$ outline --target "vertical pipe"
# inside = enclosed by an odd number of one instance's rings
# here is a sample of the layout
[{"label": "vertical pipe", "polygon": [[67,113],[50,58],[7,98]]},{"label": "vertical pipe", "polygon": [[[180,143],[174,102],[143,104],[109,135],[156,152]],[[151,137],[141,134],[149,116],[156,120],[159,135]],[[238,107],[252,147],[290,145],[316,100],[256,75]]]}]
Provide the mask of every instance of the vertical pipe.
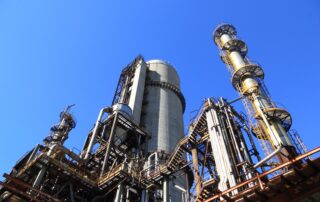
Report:
[{"label": "vertical pipe", "polygon": [[114,118],[110,134],[109,139],[107,143],[107,145],[104,159],[100,175],[101,176],[103,175],[107,167],[107,162],[109,158],[109,155],[113,138],[115,134],[117,121],[118,119],[118,114],[116,111]]},{"label": "vertical pipe", "polygon": [[148,197],[148,191],[147,190],[143,190],[141,196],[141,198],[140,202],[149,202]]},{"label": "vertical pipe", "polygon": [[190,190],[189,192],[190,183],[189,179],[188,174],[184,175],[186,176],[186,202],[190,202]]},{"label": "vertical pipe", "polygon": [[193,162],[194,168],[194,177],[196,185],[195,185],[196,187],[196,191],[198,197],[201,193],[202,183],[202,181],[199,175],[199,170],[198,155],[197,148],[195,148],[191,150]]},{"label": "vertical pipe", "polygon": [[100,126],[102,118],[105,112],[109,111],[111,109],[110,107],[106,107],[106,108],[101,109],[97,120],[95,126],[95,127],[92,134],[88,147],[87,147],[85,155],[84,160],[87,160],[88,159],[93,146],[95,140],[98,132],[98,130]]},{"label": "vertical pipe", "polygon": [[115,202],[123,202],[123,185],[121,184],[119,185],[118,186],[116,194],[114,201]]},{"label": "vertical pipe", "polygon": [[47,168],[46,166],[43,166],[39,172],[33,184],[33,188],[37,188],[35,189],[39,188],[39,186],[41,183],[46,172]]},{"label": "vertical pipe", "polygon": [[163,202],[169,202],[169,181],[167,177],[165,177],[163,181]]},{"label": "vertical pipe", "polygon": [[[231,134],[231,137],[233,145],[238,154],[238,160],[241,162],[243,162],[243,158],[240,151],[239,147],[238,142],[236,139],[234,131],[234,128],[230,121],[231,119],[225,105],[224,104],[223,100],[222,102],[224,106],[224,112],[226,116],[227,122],[228,127]],[[236,161],[237,159],[237,158],[235,159]],[[235,162],[238,163],[240,162]]]},{"label": "vertical pipe", "polygon": [[[209,101],[210,111],[206,112],[209,137],[211,142],[212,154],[215,157],[217,173],[219,173],[220,181],[218,186],[221,192],[231,187],[236,185],[234,166],[230,153],[227,149],[225,135],[226,137],[225,129],[221,119],[220,119],[216,108],[210,99]],[[236,190],[232,193],[234,194],[238,191]]]},{"label": "vertical pipe", "polygon": [[130,202],[129,196],[130,198],[130,193],[129,186],[127,186],[126,195],[126,202]]}]

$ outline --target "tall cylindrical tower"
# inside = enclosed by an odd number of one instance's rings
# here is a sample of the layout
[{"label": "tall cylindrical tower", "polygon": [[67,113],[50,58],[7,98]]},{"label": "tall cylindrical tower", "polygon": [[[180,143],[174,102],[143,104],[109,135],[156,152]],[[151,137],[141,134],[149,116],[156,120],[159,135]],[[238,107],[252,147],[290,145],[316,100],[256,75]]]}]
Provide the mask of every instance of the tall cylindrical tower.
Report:
[{"label": "tall cylindrical tower", "polygon": [[[180,89],[180,81],[177,73],[173,66],[166,62],[161,60],[152,60],[145,62],[142,57],[138,57],[122,71],[116,91],[113,104],[119,102],[127,104],[132,110],[132,118],[135,123],[145,129],[149,136],[149,138],[145,146],[144,154],[147,160],[145,167],[151,172],[160,165],[164,163],[174,150],[179,141],[184,137],[183,115],[185,107],[185,101]],[[167,179],[163,182],[168,191],[163,191],[163,201],[166,198],[171,198],[171,201],[182,201],[182,193],[174,187],[171,179]],[[174,183],[184,187],[186,185],[183,178],[174,179]],[[156,199],[154,194],[148,193],[145,201]]]},{"label": "tall cylindrical tower", "polygon": [[142,57],[137,57],[128,67],[124,69],[119,81],[119,86],[116,91],[116,95],[114,100],[113,105],[118,102],[127,104],[132,109],[133,115],[133,121],[142,127],[145,128],[151,137],[148,142],[147,153],[162,151],[169,155],[172,152],[179,141],[184,136],[183,123],[183,115],[185,107],[185,100],[181,92],[179,76],[173,66],[166,62],[161,60],[152,60],[145,62]]},{"label": "tall cylindrical tower", "polygon": [[[185,106],[185,102],[180,90],[180,81],[176,70],[168,63],[161,60],[151,60],[146,62],[148,68],[144,94],[141,119],[140,121],[148,133],[151,137],[148,142],[147,151],[152,154],[156,154],[155,166],[166,159],[160,156],[161,153],[168,157],[173,151],[180,140],[184,137],[183,114]],[[168,193],[163,192],[163,200],[164,202],[166,197],[171,199],[171,201],[182,201],[181,192],[175,188],[172,183],[168,183]],[[183,178],[177,178],[174,183],[184,187],[185,184]]]},{"label": "tall cylindrical tower", "polygon": [[229,69],[232,73],[232,83],[235,89],[249,101],[249,106],[247,106],[248,110],[256,120],[257,124],[254,131],[258,138],[270,141],[274,150],[280,150],[279,155],[278,156],[281,163],[296,155],[295,149],[287,133],[291,126],[292,120],[289,112],[284,109],[277,107],[268,94],[268,92],[263,83],[264,73],[261,67],[257,64],[253,64],[247,57],[248,48],[244,42],[236,37],[237,33],[235,27],[229,24],[225,24],[218,26],[214,32],[214,41],[221,51],[223,61],[228,65]]},{"label": "tall cylindrical tower", "polygon": [[183,119],[184,101],[180,89],[180,83],[178,75],[174,68],[166,62],[159,60],[152,60],[147,62],[148,70],[148,76],[147,76],[145,93],[143,111],[142,122],[151,136],[151,138],[148,143],[148,152],[163,151],[168,154],[169,154],[173,151],[180,139],[184,137],[183,124]]}]

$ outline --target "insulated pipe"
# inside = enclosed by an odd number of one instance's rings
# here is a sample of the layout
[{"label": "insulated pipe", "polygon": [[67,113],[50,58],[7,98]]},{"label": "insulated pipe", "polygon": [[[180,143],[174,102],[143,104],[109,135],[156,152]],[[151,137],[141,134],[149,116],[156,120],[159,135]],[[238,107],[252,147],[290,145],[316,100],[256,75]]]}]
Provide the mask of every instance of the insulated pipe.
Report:
[{"label": "insulated pipe", "polygon": [[182,192],[186,193],[187,191],[187,190],[176,184],[173,186]]},{"label": "insulated pipe", "polygon": [[260,161],[255,165],[252,167],[255,169],[259,167],[266,162],[276,155],[281,151],[283,147],[281,146],[276,150],[274,151],[270,154]]},{"label": "insulated pipe", "polygon": [[114,198],[114,202],[122,202],[124,197],[123,196],[123,185],[121,184],[119,185],[118,186],[115,199]]},{"label": "insulated pipe", "polygon": [[163,181],[163,194],[162,192],[163,196],[163,202],[169,202],[169,182],[168,178],[165,177]]},{"label": "insulated pipe", "polygon": [[93,131],[93,133],[90,140],[89,144],[86,150],[85,157],[84,155],[84,160],[87,160],[88,159],[92,149],[96,136],[97,136],[99,127],[100,127],[101,121],[103,117],[104,113],[109,112],[111,112],[112,108],[108,107],[104,107],[106,108],[101,109]]}]

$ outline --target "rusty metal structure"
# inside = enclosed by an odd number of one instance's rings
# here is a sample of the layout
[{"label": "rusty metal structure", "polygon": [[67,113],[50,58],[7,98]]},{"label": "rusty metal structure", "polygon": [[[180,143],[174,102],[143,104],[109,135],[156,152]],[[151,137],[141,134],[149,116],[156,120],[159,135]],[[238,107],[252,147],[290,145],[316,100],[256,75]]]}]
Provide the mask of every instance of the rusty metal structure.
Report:
[{"label": "rusty metal structure", "polygon": [[[142,56],[138,56],[122,70],[114,95],[111,106],[102,108],[92,129],[88,133],[81,152],[75,152],[64,146],[70,131],[77,125],[68,105],[61,113],[59,123],[53,126],[49,135],[39,144],[25,154],[14,166],[11,172],[3,175],[5,179],[0,185],[0,201],[91,201],[95,202],[104,201],[124,202],[131,201],[147,202],[194,201],[320,201],[320,158],[311,158],[320,152],[320,147],[308,151],[298,133],[291,129],[292,119],[288,111],[277,106],[273,101],[263,81],[264,73],[260,65],[252,63],[247,56],[248,49],[245,43],[237,37],[236,29],[231,24],[222,24],[214,32],[214,41],[220,50],[222,59],[232,74],[232,83],[241,97],[232,101],[221,98],[206,98],[200,108],[190,122],[185,136],[183,129],[183,114],[185,110],[185,100],[181,92],[179,76],[171,64],[161,60],[145,61]],[[237,111],[232,103],[243,100],[247,114]]]}]

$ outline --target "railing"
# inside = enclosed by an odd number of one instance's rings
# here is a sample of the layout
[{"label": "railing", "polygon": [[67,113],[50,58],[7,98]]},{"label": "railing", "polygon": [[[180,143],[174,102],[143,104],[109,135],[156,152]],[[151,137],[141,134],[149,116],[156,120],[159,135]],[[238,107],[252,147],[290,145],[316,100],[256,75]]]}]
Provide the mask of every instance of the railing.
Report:
[{"label": "railing", "polygon": [[218,194],[206,200],[205,201],[205,202],[209,202],[219,198],[230,193],[235,190],[245,186],[247,186],[251,183],[257,183],[257,188],[258,186],[261,190],[265,189],[265,186],[261,179],[282,169],[286,168],[291,165],[304,159],[316,153],[320,152],[320,147],[318,147],[289,161],[284,163],[265,172],[260,174],[258,174],[254,177],[246,181]]},{"label": "railing", "polygon": [[[6,183],[0,182],[0,186],[1,186],[10,191],[17,194],[22,196],[26,198],[31,201],[47,201],[62,202],[62,200],[56,198],[50,195],[35,188],[21,180],[17,178],[11,176],[7,174],[4,174],[4,177],[11,182],[10,184]],[[28,190],[34,194],[31,194],[31,195],[21,190],[21,188],[27,190]],[[17,188],[20,187],[20,189]],[[14,184],[16,185],[11,185]]]},{"label": "railing", "polygon": [[[296,148],[298,153],[301,154],[305,153],[307,152],[307,148],[301,138],[298,132],[297,131],[292,129],[288,132],[289,136],[294,144]],[[310,156],[309,159],[311,158]]]}]

